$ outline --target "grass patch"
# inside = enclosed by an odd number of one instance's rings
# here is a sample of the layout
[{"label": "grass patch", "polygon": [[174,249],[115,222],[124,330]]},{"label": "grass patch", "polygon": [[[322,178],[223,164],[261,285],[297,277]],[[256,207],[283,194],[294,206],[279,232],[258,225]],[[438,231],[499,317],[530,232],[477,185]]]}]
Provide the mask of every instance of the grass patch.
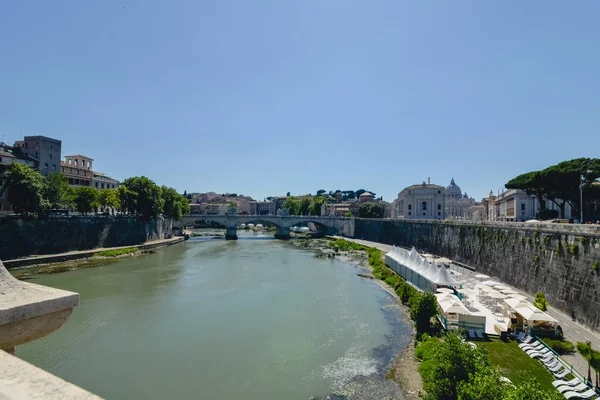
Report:
[{"label": "grass patch", "polygon": [[127,248],[123,248],[119,249],[109,250],[102,251],[96,254],[97,256],[104,257],[116,257],[124,255],[136,253],[139,250],[135,247],[129,247]]},{"label": "grass patch", "polygon": [[554,381],[554,377],[549,373],[537,359],[531,358],[521,349],[515,341],[511,341],[506,343],[498,339],[492,339],[491,341],[485,342],[478,342],[477,345],[485,347],[487,350],[491,364],[500,368],[502,375],[508,378],[515,384],[525,383],[534,377],[540,385],[542,389],[549,390],[555,390],[551,383]]}]

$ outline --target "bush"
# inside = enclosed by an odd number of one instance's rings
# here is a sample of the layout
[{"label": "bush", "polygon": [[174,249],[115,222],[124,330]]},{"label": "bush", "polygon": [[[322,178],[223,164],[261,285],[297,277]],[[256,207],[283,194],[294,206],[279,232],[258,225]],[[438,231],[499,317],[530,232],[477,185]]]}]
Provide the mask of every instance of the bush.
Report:
[{"label": "bush", "polygon": [[596,273],[598,273],[600,269],[600,263],[597,259],[592,265],[592,271]]},{"label": "bush", "polygon": [[546,339],[541,340],[551,348],[557,353],[561,355],[567,354],[571,354],[575,352],[575,345],[571,342],[562,340]]},{"label": "bush", "polygon": [[536,295],[533,305],[535,306],[542,311],[546,311],[549,304],[545,297],[544,293],[539,291]]}]

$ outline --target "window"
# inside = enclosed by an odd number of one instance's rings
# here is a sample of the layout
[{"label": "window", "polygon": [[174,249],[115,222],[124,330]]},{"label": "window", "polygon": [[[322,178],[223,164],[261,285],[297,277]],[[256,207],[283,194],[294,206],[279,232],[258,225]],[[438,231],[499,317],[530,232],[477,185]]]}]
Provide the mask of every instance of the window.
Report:
[{"label": "window", "polygon": [[441,194],[441,190],[438,190],[437,193],[440,194]]},{"label": "window", "polygon": [[98,182],[95,182],[95,187],[98,188]]},{"label": "window", "polygon": [[53,164],[53,171],[56,171],[57,169],[56,164]]},{"label": "window", "polygon": [[525,211],[525,203],[521,203],[521,211]]},{"label": "window", "polygon": [[53,160],[51,159],[53,159],[53,155],[50,153],[49,155],[49,159]]},{"label": "window", "polygon": [[441,210],[441,204],[438,204],[437,209],[440,210]]},{"label": "window", "polygon": [[421,204],[422,210],[425,211],[427,210],[427,202],[425,201],[424,200]]},{"label": "window", "polygon": [[441,212],[438,212],[437,215],[440,216],[441,216]]},{"label": "window", "polygon": [[409,204],[408,206],[408,210],[411,210],[412,208],[412,204]]},{"label": "window", "polygon": [[45,169],[48,169],[49,167],[47,163],[45,165]]},{"label": "window", "polygon": [[53,148],[53,146],[51,144],[50,147],[51,151]]},{"label": "window", "polygon": [[411,216],[411,212],[409,210],[408,215]]}]

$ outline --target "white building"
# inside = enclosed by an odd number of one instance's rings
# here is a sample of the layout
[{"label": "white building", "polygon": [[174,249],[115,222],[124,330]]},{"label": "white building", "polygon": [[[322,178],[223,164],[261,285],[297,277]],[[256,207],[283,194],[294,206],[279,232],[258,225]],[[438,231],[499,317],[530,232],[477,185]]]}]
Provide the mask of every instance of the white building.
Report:
[{"label": "white building", "polygon": [[455,183],[453,177],[450,183],[446,188],[446,197],[445,201],[446,207],[446,217],[450,219],[472,219],[471,208],[477,204],[474,198],[469,198],[466,192],[463,194],[460,187]]},{"label": "white building", "polygon": [[250,215],[276,215],[276,210],[275,203],[271,201],[250,201]]},{"label": "white building", "polygon": [[[531,219],[535,219],[536,215],[540,208],[540,205],[537,197],[533,195],[528,195],[525,191],[518,189],[510,189],[504,191],[495,197],[495,204],[496,220],[503,221],[525,221]],[[546,209],[558,211],[560,219],[560,207],[550,200],[545,199],[545,203]],[[570,205],[566,202],[564,215],[562,218],[568,219],[572,218],[572,211]],[[559,204],[563,200],[557,200]]]},{"label": "white building", "polygon": [[411,219],[445,219],[445,188],[442,186],[431,184],[428,177],[428,182],[417,185],[410,186],[402,190],[398,195],[393,212],[392,218]]}]

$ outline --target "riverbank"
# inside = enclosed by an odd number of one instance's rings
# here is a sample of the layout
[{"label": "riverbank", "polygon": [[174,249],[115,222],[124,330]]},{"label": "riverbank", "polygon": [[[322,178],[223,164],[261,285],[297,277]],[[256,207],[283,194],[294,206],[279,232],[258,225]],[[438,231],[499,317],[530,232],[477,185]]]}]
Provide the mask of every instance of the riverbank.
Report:
[{"label": "riverbank", "polygon": [[[373,275],[373,269],[368,260],[368,254],[363,250],[354,250],[342,251],[338,249],[334,249],[331,245],[335,239],[347,239],[335,237],[323,239],[305,239],[290,241],[292,245],[317,252],[317,257],[335,257],[341,261],[355,266],[364,270],[356,275],[366,279],[370,279],[396,300],[400,306],[399,308],[406,321],[410,321],[410,312],[408,306],[402,305],[399,297],[393,287]],[[400,387],[405,398],[409,400],[421,399],[425,395],[422,379],[419,370],[420,363],[415,356],[414,328],[410,342],[396,357],[390,368],[386,373],[386,378],[396,382]],[[363,246],[374,248],[383,251],[388,251],[390,246],[382,244],[373,247],[368,244],[352,241]]]},{"label": "riverbank", "polygon": [[[140,245],[105,248],[97,248],[92,250],[74,251],[65,253],[33,256],[10,260],[4,260],[3,262],[6,268],[10,270],[17,278],[17,275],[24,276],[29,275],[24,273],[18,274],[20,269],[29,271],[46,268],[48,273],[57,272],[62,272],[76,268],[74,261],[89,260],[97,261],[109,260],[139,254],[143,254],[161,247],[173,245],[184,241],[185,237],[175,237],[168,239],[164,239],[146,242]],[[37,273],[45,273],[41,271]]]}]

